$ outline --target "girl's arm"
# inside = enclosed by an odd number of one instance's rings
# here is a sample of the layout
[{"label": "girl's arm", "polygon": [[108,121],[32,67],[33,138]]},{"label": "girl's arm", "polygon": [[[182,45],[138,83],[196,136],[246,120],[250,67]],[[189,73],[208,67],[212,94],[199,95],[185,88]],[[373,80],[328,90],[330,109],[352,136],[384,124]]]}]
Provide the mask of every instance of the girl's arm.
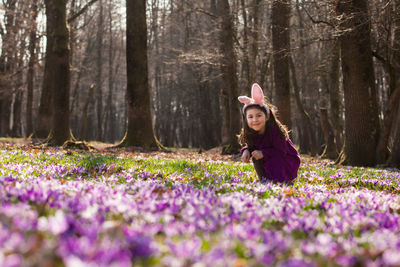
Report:
[{"label": "girl's arm", "polygon": [[249,150],[244,150],[242,155],[241,158],[244,163],[248,163],[250,160],[250,154]]},{"label": "girl's arm", "polygon": [[250,159],[250,152],[248,148],[248,147],[247,143],[246,145],[242,147],[240,151],[241,159],[243,162],[248,163]]}]

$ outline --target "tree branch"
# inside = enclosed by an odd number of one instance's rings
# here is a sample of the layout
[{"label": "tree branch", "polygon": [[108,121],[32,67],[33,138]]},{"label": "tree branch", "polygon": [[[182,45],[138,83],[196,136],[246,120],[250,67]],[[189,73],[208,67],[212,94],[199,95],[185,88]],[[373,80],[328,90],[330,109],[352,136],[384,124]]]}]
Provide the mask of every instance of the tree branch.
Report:
[{"label": "tree branch", "polygon": [[325,24],[333,28],[336,27],[333,24],[327,21],[320,20],[316,20],[311,16],[307,10],[307,9],[304,8],[304,10],[311,21],[315,24]]},{"label": "tree branch", "polygon": [[208,11],[201,8],[195,8],[194,10],[201,13],[205,14],[215,19],[218,19],[218,16],[217,16],[211,12]]},{"label": "tree branch", "polygon": [[86,4],[83,8],[76,13],[72,15],[72,16],[68,18],[68,23],[70,23],[82,14],[93,4],[99,0],[91,0],[90,2]]}]

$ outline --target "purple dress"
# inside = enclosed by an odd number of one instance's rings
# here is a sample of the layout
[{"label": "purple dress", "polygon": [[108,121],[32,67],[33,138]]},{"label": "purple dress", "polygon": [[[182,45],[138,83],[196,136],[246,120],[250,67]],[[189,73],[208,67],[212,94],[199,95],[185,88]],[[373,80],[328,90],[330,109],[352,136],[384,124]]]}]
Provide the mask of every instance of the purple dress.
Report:
[{"label": "purple dress", "polygon": [[[278,182],[292,182],[297,176],[300,163],[300,157],[291,140],[290,139],[286,140],[280,137],[278,126],[274,126],[271,130],[255,137],[254,144],[254,150],[260,150],[263,154],[263,158],[260,160],[263,167],[266,179]],[[247,147],[247,145],[241,149],[241,154]]]}]

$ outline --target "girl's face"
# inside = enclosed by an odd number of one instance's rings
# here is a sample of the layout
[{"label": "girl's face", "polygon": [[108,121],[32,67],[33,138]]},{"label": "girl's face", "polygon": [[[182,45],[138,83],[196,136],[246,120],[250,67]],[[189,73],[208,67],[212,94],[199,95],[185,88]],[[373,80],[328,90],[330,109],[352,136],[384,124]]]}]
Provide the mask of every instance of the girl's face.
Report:
[{"label": "girl's face", "polygon": [[246,120],[249,127],[254,130],[260,134],[263,134],[265,130],[265,126],[266,122],[269,118],[263,111],[257,108],[251,108],[251,107],[246,110]]}]

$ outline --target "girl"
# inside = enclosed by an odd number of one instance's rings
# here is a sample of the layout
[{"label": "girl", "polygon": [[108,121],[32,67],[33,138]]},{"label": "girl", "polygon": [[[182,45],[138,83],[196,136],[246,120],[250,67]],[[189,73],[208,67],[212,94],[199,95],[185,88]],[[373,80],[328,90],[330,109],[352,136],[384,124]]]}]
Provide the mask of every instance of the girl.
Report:
[{"label": "girl", "polygon": [[260,86],[255,83],[252,87],[252,98],[245,96],[238,96],[240,102],[245,104],[243,108],[243,127],[238,142],[245,146],[241,149],[242,159],[243,162],[249,162],[251,157],[255,169],[260,180],[270,180],[274,182],[282,182],[291,183],[297,176],[298,169],[300,164],[300,158],[298,153],[293,144],[289,138],[287,129],[276,117],[275,113],[264,100],[263,92]]}]

